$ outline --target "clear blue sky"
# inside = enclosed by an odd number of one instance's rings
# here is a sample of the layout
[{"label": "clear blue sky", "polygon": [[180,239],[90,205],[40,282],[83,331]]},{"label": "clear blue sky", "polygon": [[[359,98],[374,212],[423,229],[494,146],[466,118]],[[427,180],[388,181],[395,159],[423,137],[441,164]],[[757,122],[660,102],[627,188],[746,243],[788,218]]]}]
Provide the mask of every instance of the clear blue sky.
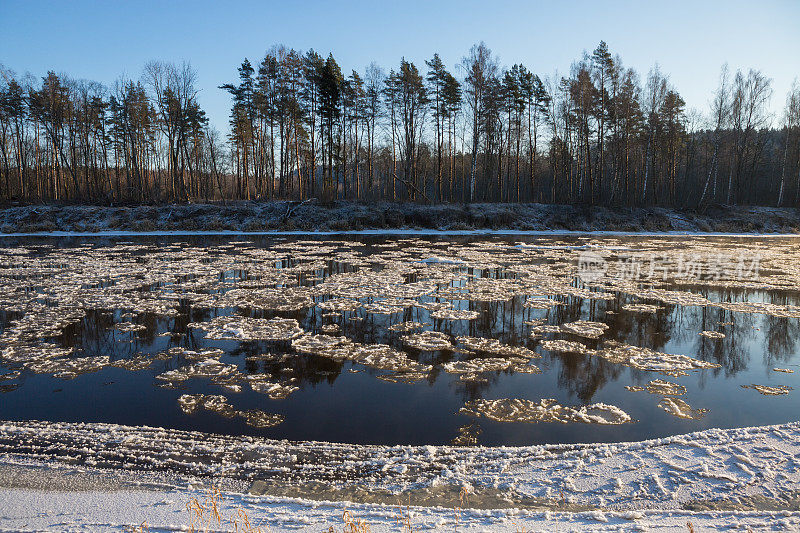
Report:
[{"label": "clear blue sky", "polygon": [[716,85],[721,64],[727,61],[732,69],[757,67],[774,80],[773,111],[780,112],[793,79],[800,77],[800,0],[716,1],[562,1],[474,2],[469,0],[360,2],[307,0],[270,2],[182,1],[42,1],[0,0],[0,63],[20,74],[27,72],[41,77],[48,69],[110,84],[122,74],[138,79],[144,64],[150,59],[189,60],[198,72],[199,100],[218,129],[226,131],[230,97],[216,86],[236,79],[236,68],[245,56],[255,63],[272,44],[281,43],[304,51],[313,48],[325,56],[331,50],[345,72],[355,68],[362,72],[372,59],[385,68],[395,66],[403,55],[420,66],[437,51],[451,69],[475,42],[484,40],[506,66],[519,61],[541,75],[566,72],[573,61],[605,39],[613,54],[620,53],[626,66],[636,67],[642,77],[656,61],[687,101],[687,107],[704,110]]}]

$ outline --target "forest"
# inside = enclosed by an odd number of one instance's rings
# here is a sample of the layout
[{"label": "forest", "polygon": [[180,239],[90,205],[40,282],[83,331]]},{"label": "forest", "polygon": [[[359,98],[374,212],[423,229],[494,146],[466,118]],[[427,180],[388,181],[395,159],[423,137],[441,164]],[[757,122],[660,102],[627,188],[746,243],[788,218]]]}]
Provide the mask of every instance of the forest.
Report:
[{"label": "forest", "polygon": [[438,53],[418,66],[404,58],[387,70],[372,62],[363,72],[343,72],[333,55],[274,46],[256,64],[244,59],[227,83],[221,80],[218,89],[231,95],[230,123],[223,134],[211,124],[198,103],[197,75],[190,64],[151,61],[137,80],[121,77],[111,86],[50,71],[41,80],[0,69],[0,201],[6,204],[62,203],[151,204],[240,200],[347,200],[434,203],[504,202],[667,207],[699,209],[713,204],[779,206],[800,206],[800,85],[794,83],[778,116],[769,111],[773,93],[771,80],[758,69],[733,72],[722,66],[718,86],[706,110],[688,109],[678,90],[656,64],[643,78],[602,42],[590,53],[584,53],[563,76],[537,74],[524,65],[503,66],[484,43],[475,44],[450,70]]}]

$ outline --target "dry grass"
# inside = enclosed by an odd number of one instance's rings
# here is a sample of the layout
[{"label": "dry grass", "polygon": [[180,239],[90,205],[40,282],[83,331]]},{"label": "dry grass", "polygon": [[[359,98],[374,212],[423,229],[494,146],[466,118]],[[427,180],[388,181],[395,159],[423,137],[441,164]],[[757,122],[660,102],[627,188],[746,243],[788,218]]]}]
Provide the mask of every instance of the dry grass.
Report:
[{"label": "dry grass", "polygon": [[[221,511],[222,496],[220,491],[215,485],[206,491],[205,496],[191,498],[185,505],[189,516],[188,532],[193,533],[205,533],[222,528],[231,530],[237,533],[266,533],[260,526],[254,525],[244,509],[239,508],[233,517],[224,517]],[[370,526],[366,520],[354,517],[349,510],[345,509],[342,513],[343,526],[340,533],[370,533]],[[403,533],[414,533],[414,528],[412,522],[409,502],[404,506],[398,504],[398,513],[395,518]],[[131,533],[147,533],[149,529],[146,520],[143,524],[126,529]],[[327,531],[331,533],[339,533],[334,526],[330,526]],[[462,489],[462,506],[465,501],[466,491]]]},{"label": "dry grass", "polygon": [[[205,492],[205,496],[191,498],[186,505],[189,518],[188,532],[193,533],[206,533],[223,529],[237,533],[267,533],[260,525],[254,525],[245,510],[240,507],[232,517],[225,517],[221,510],[222,496],[218,487],[213,486]],[[332,525],[327,529],[327,533],[370,533],[371,529],[370,525],[366,520],[353,516],[349,510],[345,509],[342,513],[342,526],[339,531]],[[411,512],[411,504],[410,500],[404,504],[398,502],[397,513],[393,516],[401,533],[415,533]],[[459,505],[454,509],[455,515],[455,531],[458,532],[464,510],[468,503],[469,490],[462,488],[459,494]],[[151,530],[145,520],[139,526],[131,526],[125,530],[130,533],[147,533]],[[529,533],[519,522],[511,520],[515,527],[515,533]],[[686,522],[689,533],[695,533],[694,525],[690,522]],[[563,491],[561,493],[562,503],[567,503]]]},{"label": "dry grass", "polygon": [[264,533],[261,527],[252,524],[249,517],[244,509],[239,508],[233,517],[224,517],[220,510],[220,504],[222,499],[220,491],[216,486],[212,486],[207,492],[205,497],[200,499],[196,497],[192,498],[186,505],[190,522],[189,529],[190,533],[201,532],[207,532],[213,529],[217,529],[225,525],[229,525],[235,533]]},{"label": "dry grass", "polygon": [[[348,510],[343,510],[342,518],[344,525],[342,529],[342,533],[369,533],[370,528],[366,520],[354,518]],[[327,533],[336,533],[335,527],[330,526]]]},{"label": "dry grass", "polygon": [[[342,514],[342,519],[344,524],[341,531],[343,533],[370,533],[370,527],[366,520],[355,518],[348,510],[344,510]],[[414,533],[414,528],[411,515],[410,506],[410,500],[404,505],[398,503],[398,511],[394,518],[399,528],[402,533]],[[328,533],[337,533],[337,530],[333,526],[329,526]]]},{"label": "dry grass", "polygon": [[410,495],[409,500],[404,509],[402,505],[398,505],[399,511],[398,515],[396,515],[396,519],[401,529],[404,533],[413,533],[414,529],[411,521],[410,504]]},{"label": "dry grass", "polygon": [[521,524],[517,522],[512,520],[512,522],[515,526],[515,533],[528,533],[528,532]]},{"label": "dry grass", "polygon": [[461,515],[463,511],[463,508],[467,502],[468,491],[467,491],[466,487],[462,487],[459,494],[459,505],[455,517],[456,522],[455,527],[456,533],[459,527],[460,519]]}]

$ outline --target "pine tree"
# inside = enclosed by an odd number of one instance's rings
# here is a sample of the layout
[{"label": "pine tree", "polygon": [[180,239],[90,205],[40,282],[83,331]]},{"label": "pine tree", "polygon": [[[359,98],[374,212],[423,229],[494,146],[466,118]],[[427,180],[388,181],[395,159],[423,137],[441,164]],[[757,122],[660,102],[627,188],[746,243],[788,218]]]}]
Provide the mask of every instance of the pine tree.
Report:
[{"label": "pine tree", "polygon": [[596,95],[595,114],[598,125],[598,157],[597,186],[602,196],[603,193],[603,181],[605,170],[605,125],[607,117],[609,101],[607,87],[609,79],[612,75],[614,64],[606,43],[602,40],[592,54],[592,64],[594,77],[596,85]]},{"label": "pine tree", "polygon": [[[328,173],[327,181],[323,171],[323,183],[324,197],[329,200],[334,199],[338,192],[332,189],[333,179],[334,147],[339,143],[335,143],[334,132],[340,118],[341,111],[340,107],[341,91],[343,80],[341,70],[331,53],[326,60],[319,79],[320,107],[319,106],[320,124],[327,141],[327,169]],[[323,159],[325,155],[323,146]]]},{"label": "pine tree", "polygon": [[455,77],[448,72],[445,77],[442,94],[444,102],[443,110],[448,121],[448,132],[450,160],[450,169],[448,175],[448,185],[449,201],[453,201],[454,195],[455,171],[455,159],[456,125],[459,112],[462,106],[462,96],[461,85]]},{"label": "pine tree", "polygon": [[412,201],[417,200],[417,193],[427,198],[424,191],[425,187],[420,188],[418,176],[418,146],[421,140],[424,125],[425,113],[429,102],[423,79],[415,65],[401,58],[398,80],[400,111],[403,133],[402,153],[404,161],[404,183],[409,190],[409,195]]},{"label": "pine tree", "polygon": [[437,201],[442,202],[443,151],[444,137],[444,118],[447,113],[444,95],[445,85],[448,73],[438,53],[429,61],[425,61],[429,69],[426,80],[427,79],[430,95],[431,107],[433,114],[435,130],[436,161],[436,185]]}]

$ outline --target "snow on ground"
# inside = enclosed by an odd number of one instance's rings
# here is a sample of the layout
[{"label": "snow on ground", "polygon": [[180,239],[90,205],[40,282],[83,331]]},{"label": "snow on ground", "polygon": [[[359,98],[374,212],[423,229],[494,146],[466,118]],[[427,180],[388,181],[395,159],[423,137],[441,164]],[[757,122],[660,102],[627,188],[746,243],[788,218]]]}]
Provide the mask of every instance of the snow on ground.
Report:
[{"label": "snow on ground", "polygon": [[299,529],[313,531],[342,526],[342,511],[347,507],[355,518],[366,520],[373,531],[397,529],[398,502],[410,503],[413,529],[453,528],[458,515],[459,529],[499,531],[523,530],[686,530],[688,521],[699,531],[709,527],[800,530],[800,423],[727,430],[712,429],[697,433],[635,443],[483,448],[375,446],[279,441],[250,437],[232,437],[154,428],[27,421],[0,423],[0,530],[114,530],[146,521],[151,531],[168,530],[189,524],[185,504],[212,484],[222,487],[223,516],[232,516],[241,505],[251,519],[271,530]]},{"label": "snow on ground", "polygon": [[[252,525],[267,531],[324,531],[332,526],[337,532],[344,529],[343,513],[346,509],[353,521],[363,520],[372,532],[402,531],[402,520],[408,517],[414,531],[427,530],[510,532],[520,531],[689,531],[689,523],[696,532],[717,529],[772,531],[796,531],[800,524],[800,512],[720,511],[673,511],[619,512],[597,511],[573,513],[515,510],[483,510],[412,507],[407,510],[398,506],[320,502],[290,498],[262,497],[223,493],[219,507],[223,520],[210,531],[234,531],[233,521],[243,509]],[[87,491],[52,491],[25,489],[0,489],[0,531],[126,531],[144,524],[149,532],[189,530],[190,519],[185,504],[193,497],[203,498],[203,492],[175,488],[161,491],[124,490],[115,492]]]}]

